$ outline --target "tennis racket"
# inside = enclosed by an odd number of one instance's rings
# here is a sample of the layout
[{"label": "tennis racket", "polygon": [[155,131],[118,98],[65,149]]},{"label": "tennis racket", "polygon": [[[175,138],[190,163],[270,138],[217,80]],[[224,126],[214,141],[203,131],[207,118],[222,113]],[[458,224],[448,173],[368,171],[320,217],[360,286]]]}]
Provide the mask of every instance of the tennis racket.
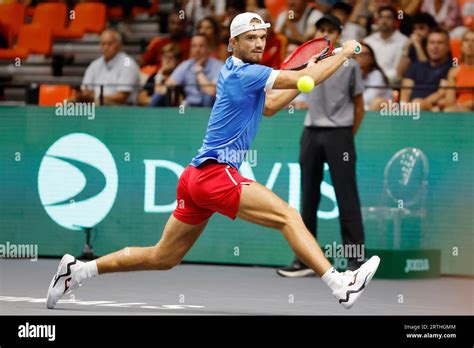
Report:
[{"label": "tennis racket", "polygon": [[[292,54],[285,59],[281,65],[281,69],[286,70],[300,70],[306,67],[310,58],[315,55],[319,54],[318,60],[321,60],[338,53],[342,52],[342,47],[334,49],[330,41],[327,37],[322,37],[324,38],[319,38],[308,41],[297,48],[295,50]],[[358,46],[355,53],[357,54],[361,52],[361,48],[362,47]]]}]

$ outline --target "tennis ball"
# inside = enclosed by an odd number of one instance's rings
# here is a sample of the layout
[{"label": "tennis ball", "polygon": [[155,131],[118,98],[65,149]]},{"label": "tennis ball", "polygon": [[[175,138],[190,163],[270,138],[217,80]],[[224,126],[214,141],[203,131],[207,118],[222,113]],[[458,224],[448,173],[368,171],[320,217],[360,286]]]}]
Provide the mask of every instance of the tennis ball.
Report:
[{"label": "tennis ball", "polygon": [[307,93],[311,91],[314,87],[315,84],[313,79],[309,76],[306,75],[299,78],[297,82],[297,87],[300,92]]}]

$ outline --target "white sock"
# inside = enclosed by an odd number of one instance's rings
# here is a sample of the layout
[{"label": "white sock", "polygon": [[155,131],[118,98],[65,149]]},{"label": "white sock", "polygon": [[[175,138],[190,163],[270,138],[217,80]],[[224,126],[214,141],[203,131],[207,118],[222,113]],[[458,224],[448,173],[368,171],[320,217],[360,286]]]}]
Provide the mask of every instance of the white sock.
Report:
[{"label": "white sock", "polygon": [[91,261],[84,263],[78,271],[76,281],[81,282],[86,279],[89,279],[98,275],[98,270],[96,261]]},{"label": "white sock", "polygon": [[321,277],[322,281],[334,292],[340,289],[342,285],[342,281],[341,274],[333,268],[331,268]]}]

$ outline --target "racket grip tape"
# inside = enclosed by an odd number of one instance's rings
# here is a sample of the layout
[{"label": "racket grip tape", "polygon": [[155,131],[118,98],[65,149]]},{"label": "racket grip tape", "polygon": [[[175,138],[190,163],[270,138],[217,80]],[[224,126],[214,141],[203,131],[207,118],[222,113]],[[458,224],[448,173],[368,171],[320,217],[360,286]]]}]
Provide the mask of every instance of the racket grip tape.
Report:
[{"label": "racket grip tape", "polygon": [[362,50],[362,47],[360,43],[358,43],[355,49],[354,53],[356,54],[360,54]]}]

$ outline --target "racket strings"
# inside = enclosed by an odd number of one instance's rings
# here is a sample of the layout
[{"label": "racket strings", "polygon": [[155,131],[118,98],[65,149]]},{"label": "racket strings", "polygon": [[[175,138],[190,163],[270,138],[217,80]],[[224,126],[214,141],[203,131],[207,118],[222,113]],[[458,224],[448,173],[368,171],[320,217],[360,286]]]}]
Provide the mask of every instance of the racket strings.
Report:
[{"label": "racket strings", "polygon": [[282,64],[282,69],[296,69],[306,65],[312,56],[322,53],[324,50],[328,50],[329,47],[327,41],[323,40],[315,40],[301,46],[296,49]]}]

